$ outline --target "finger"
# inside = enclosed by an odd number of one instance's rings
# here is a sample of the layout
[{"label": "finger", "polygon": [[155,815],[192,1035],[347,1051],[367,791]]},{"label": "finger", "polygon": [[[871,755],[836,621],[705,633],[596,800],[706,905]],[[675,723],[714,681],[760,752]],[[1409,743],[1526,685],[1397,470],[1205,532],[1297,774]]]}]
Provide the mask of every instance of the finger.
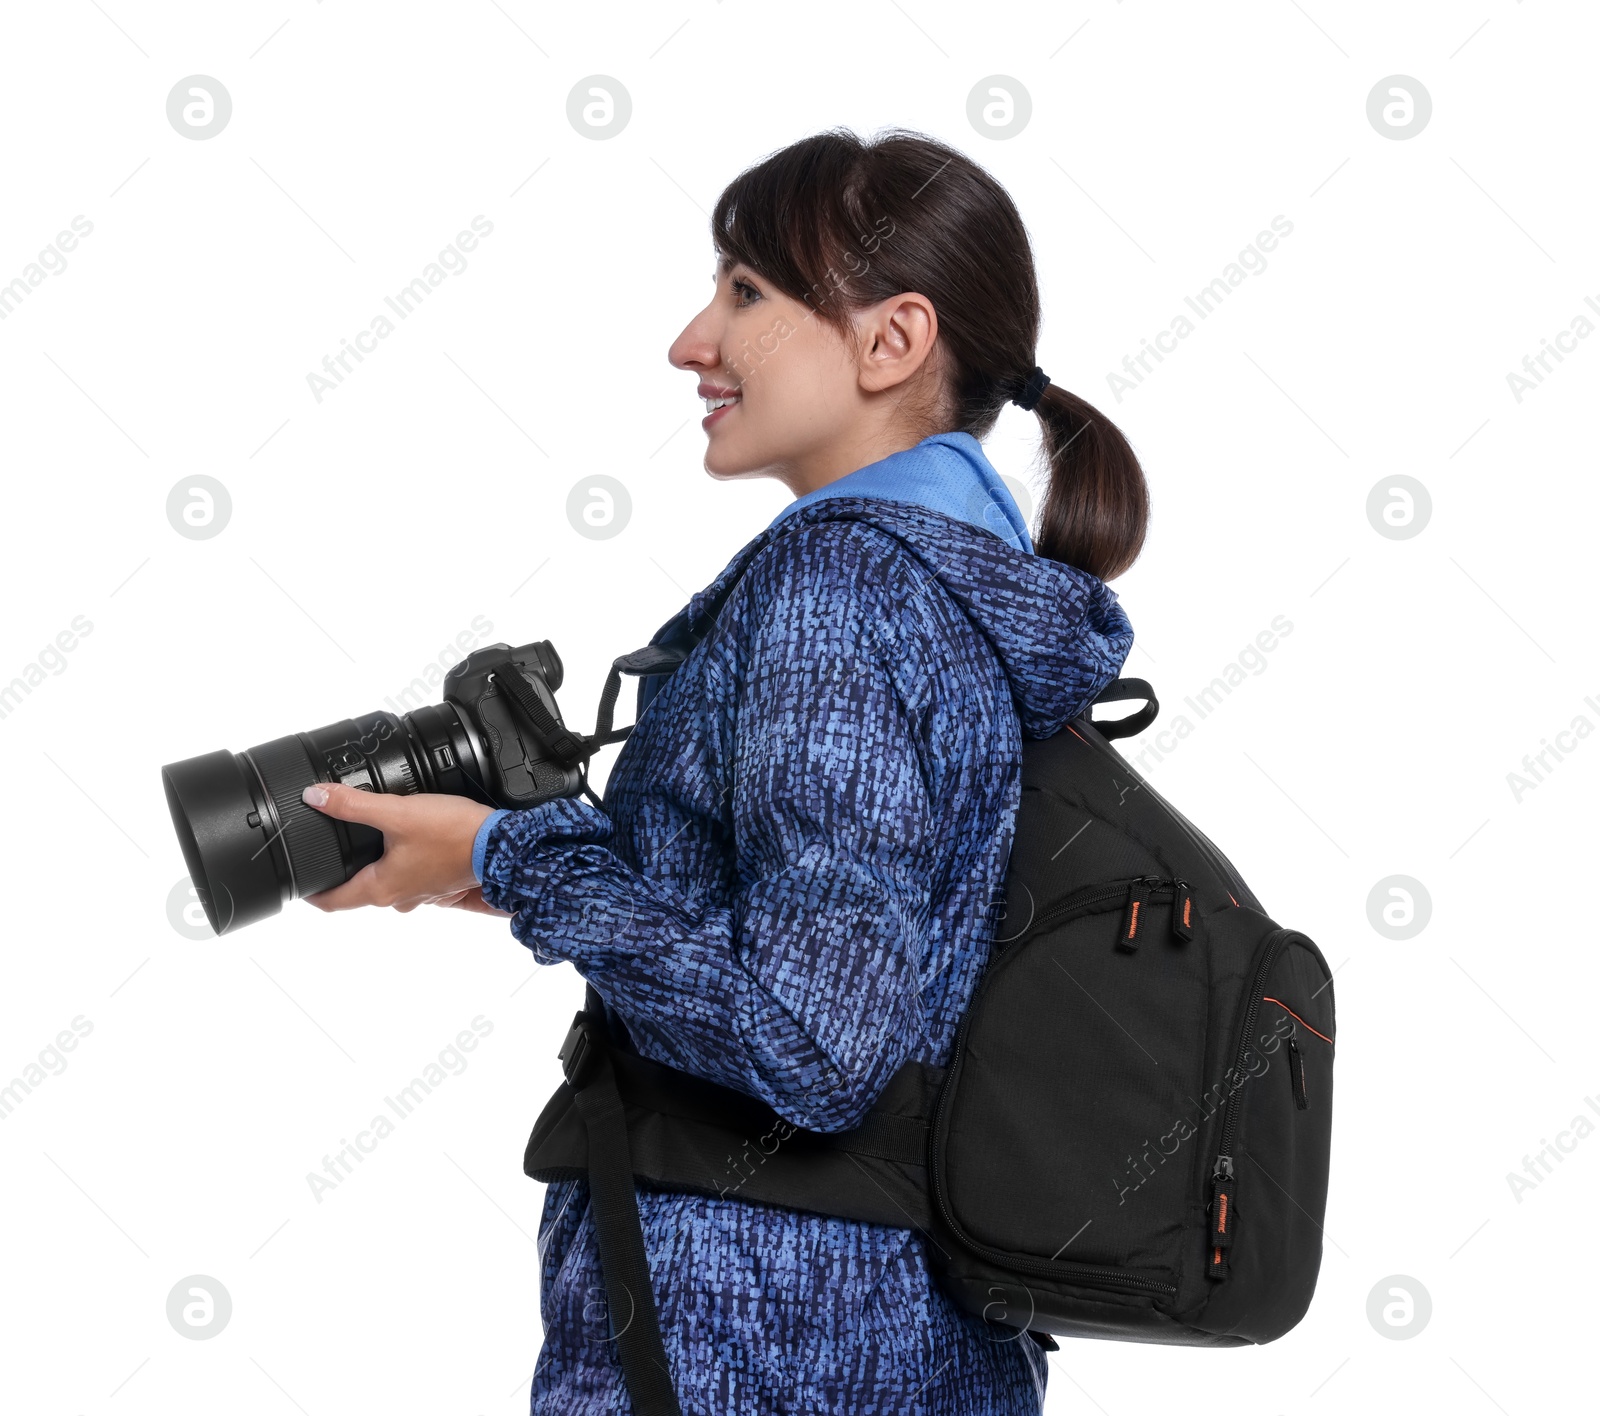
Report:
[{"label": "finger", "polygon": [[304,802],[327,815],[343,820],[369,825],[381,831],[389,830],[398,825],[405,809],[401,800],[390,794],[365,791],[340,783],[308,785],[301,794]]},{"label": "finger", "polygon": [[344,910],[369,905],[386,905],[390,902],[378,877],[378,861],[365,867],[349,880],[336,887],[303,897],[305,901],[325,911]]}]

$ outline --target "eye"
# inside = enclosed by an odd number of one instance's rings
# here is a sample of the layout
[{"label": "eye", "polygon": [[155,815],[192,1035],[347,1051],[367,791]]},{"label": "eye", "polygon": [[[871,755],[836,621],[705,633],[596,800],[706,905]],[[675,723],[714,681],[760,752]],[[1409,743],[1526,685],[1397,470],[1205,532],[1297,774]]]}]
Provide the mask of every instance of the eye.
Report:
[{"label": "eye", "polygon": [[735,302],[738,307],[745,307],[762,297],[760,292],[748,282],[740,278],[735,278],[731,283],[731,288],[735,296]]}]

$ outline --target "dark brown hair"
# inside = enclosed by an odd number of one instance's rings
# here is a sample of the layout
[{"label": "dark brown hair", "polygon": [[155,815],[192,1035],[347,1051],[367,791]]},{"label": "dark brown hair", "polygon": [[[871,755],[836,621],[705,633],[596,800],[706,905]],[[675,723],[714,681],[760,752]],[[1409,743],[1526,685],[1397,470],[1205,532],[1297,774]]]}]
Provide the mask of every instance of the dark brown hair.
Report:
[{"label": "dark brown hair", "polygon": [[[721,194],[712,217],[713,240],[721,257],[742,262],[852,340],[851,312],[909,290],[928,296],[935,308],[946,380],[939,407],[906,408],[933,433],[954,428],[982,439],[1035,366],[1041,307],[1032,249],[1020,215],[1003,186],[963,153],[926,135],[895,128],[866,141],[845,127],[802,138],[740,174]],[[1035,539],[1037,552],[1109,580],[1126,570],[1141,552],[1149,514],[1148,491],[1138,460],[1120,429],[1086,401],[1051,382],[1036,405],[1050,477]]]}]

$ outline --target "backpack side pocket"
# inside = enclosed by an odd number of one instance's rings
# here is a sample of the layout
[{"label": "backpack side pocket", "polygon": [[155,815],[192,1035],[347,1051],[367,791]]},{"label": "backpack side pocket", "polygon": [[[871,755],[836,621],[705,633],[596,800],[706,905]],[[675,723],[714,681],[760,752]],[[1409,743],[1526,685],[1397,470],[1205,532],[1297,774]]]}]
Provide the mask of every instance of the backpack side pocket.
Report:
[{"label": "backpack side pocket", "polygon": [[1268,940],[1242,1003],[1238,1067],[1249,1080],[1230,1097],[1208,1186],[1205,1270],[1213,1291],[1204,1308],[1204,1325],[1258,1342],[1272,1341],[1297,1324],[1309,1306],[1320,1266],[1331,1140],[1335,1023],[1331,972],[1315,943],[1297,930],[1278,930]]}]

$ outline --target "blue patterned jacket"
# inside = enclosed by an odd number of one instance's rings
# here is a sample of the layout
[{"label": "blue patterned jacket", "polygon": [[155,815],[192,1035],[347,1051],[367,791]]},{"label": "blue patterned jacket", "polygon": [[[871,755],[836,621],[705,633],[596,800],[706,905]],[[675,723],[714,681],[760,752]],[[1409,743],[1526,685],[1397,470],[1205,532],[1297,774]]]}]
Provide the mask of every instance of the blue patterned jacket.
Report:
[{"label": "blue patterned jacket", "polygon": [[[906,1059],[943,1065],[989,948],[990,908],[1003,879],[1019,797],[1022,736],[1050,736],[1119,673],[1133,633],[1113,590],[1088,573],[1035,556],[972,524],[908,502],[839,495],[792,510],[755,538],[656,638],[700,637],[674,674],[648,683],[640,716],[608,779],[604,811],[567,797],[491,819],[480,842],[484,899],[512,913],[511,931],[541,962],[571,961],[624,1022],[640,1054],[758,1096],[795,1125],[828,1131],[853,1126]],[[638,1201],[667,1351],[685,1413],[1038,1413],[1046,1379],[1042,1349],[959,1311],[938,1289],[913,1232],[700,1195],[642,1189]],[[550,1185],[541,1226],[541,1307],[546,1335],[530,1393],[533,1414],[630,1410],[612,1347],[585,1181]],[[707,612],[732,577],[738,580],[713,620]]]}]

